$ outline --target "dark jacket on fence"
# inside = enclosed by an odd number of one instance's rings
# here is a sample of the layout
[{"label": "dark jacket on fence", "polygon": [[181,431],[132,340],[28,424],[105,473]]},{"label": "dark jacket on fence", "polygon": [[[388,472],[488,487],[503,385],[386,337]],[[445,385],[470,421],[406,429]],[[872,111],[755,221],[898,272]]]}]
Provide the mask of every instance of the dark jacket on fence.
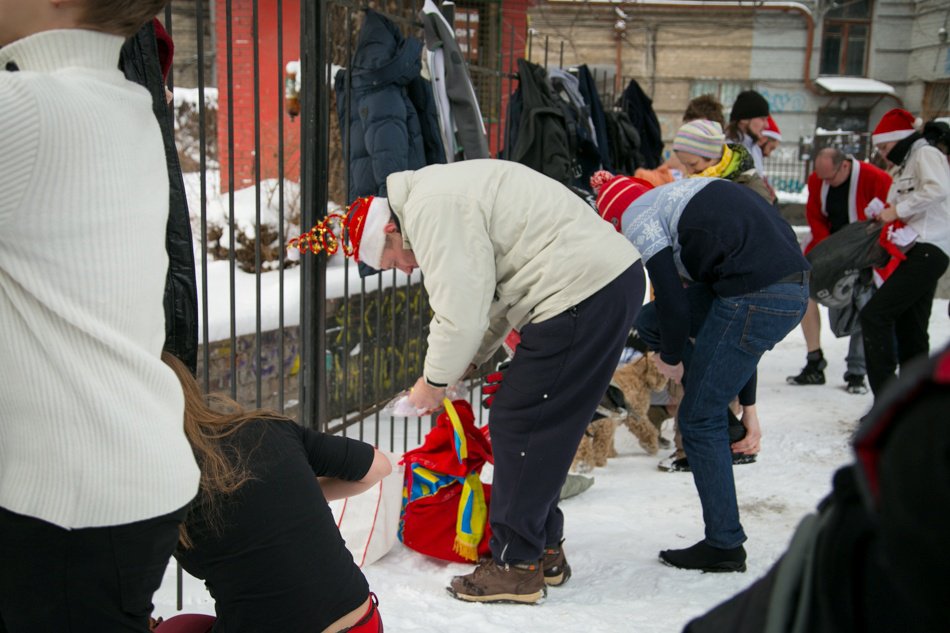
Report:
[{"label": "dark jacket on fence", "polygon": [[165,349],[181,360],[194,372],[197,364],[198,329],[198,313],[194,254],[190,219],[182,174],[175,142],[171,111],[166,101],[165,90],[153,23],[149,22],[126,42],[121,51],[120,67],[127,78],[146,87],[152,96],[153,108],[163,136],[169,177],[169,214],[166,229],[166,249],[169,259],[164,298],[166,338]]},{"label": "dark jacket on fence", "polygon": [[652,107],[652,100],[643,91],[636,80],[631,80],[623,95],[623,108],[630,118],[640,135],[641,142],[640,149],[644,162],[638,166],[650,169],[656,169],[662,162],[663,143],[661,129],[656,115]]},{"label": "dark jacket on fence", "polygon": [[579,89],[581,94],[588,106],[591,120],[594,126],[595,138],[602,168],[608,171],[613,171],[613,166],[611,160],[606,119],[604,109],[594,80],[587,65],[583,64],[577,68],[577,75],[579,82]]},{"label": "dark jacket on fence", "polygon": [[[399,30],[390,20],[372,10],[367,10],[350,68],[339,71],[335,78],[336,103],[341,132],[346,140],[347,121],[349,129],[349,181],[348,196],[350,200],[362,195],[386,195],[386,177],[393,172],[418,169],[426,165],[425,145],[419,113],[410,97],[409,85],[416,81],[425,81],[420,78],[422,42],[414,38],[403,38]],[[349,113],[347,110],[347,74],[349,74]],[[413,91],[426,89],[417,85]]]},{"label": "dark jacket on fence", "polygon": [[574,166],[572,185],[585,190],[590,190],[590,177],[603,166],[590,107],[580,90],[580,83],[577,76],[561,69],[549,69],[548,76],[555,93],[560,97],[562,110],[564,110]]},{"label": "dark jacket on fence", "polygon": [[574,155],[567,127],[566,115],[560,98],[554,92],[543,67],[519,58],[518,63],[519,86],[509,99],[508,126],[504,158],[526,165],[566,185],[574,179]]},{"label": "dark jacket on fence", "polygon": [[614,173],[625,175],[634,175],[635,171],[645,163],[640,152],[640,136],[626,112],[615,110],[605,113],[610,161],[613,166]]}]

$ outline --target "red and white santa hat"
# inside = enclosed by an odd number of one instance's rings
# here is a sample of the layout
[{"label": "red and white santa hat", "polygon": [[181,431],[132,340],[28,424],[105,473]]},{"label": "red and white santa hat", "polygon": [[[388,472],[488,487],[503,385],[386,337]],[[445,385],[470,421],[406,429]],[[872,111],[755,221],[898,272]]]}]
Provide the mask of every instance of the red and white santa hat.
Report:
[{"label": "red and white santa hat", "polygon": [[391,217],[391,211],[386,197],[367,196],[358,199],[350,205],[346,223],[348,238],[354,259],[376,269],[380,269],[380,263],[386,239],[385,228]]},{"label": "red and white santa hat", "polygon": [[771,115],[768,115],[767,123],[761,134],[764,136],[768,137],[780,142],[783,139],[779,128]]},{"label": "red and white santa hat", "polygon": [[884,114],[872,133],[872,143],[876,145],[887,142],[902,140],[915,132],[920,126],[922,122],[905,109],[895,108]]},{"label": "red and white santa hat", "polygon": [[592,174],[590,181],[591,187],[597,195],[597,207],[602,218],[609,222],[620,232],[622,215],[633,202],[646,192],[653,188],[652,184],[643,179],[620,175],[615,176],[609,172],[602,170]]}]

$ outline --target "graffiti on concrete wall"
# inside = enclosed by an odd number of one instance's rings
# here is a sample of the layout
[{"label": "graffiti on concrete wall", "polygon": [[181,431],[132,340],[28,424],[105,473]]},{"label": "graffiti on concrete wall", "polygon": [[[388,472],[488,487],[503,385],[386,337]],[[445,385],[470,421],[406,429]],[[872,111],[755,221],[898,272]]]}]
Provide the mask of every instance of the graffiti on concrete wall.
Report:
[{"label": "graffiti on concrete wall", "polygon": [[[430,312],[422,284],[389,289],[329,301],[327,306],[326,361],[328,408],[332,419],[386,400],[412,384],[422,371]],[[238,402],[247,407],[257,407],[258,380],[261,384],[261,405],[267,408],[282,409],[292,415],[297,402],[297,382],[300,364],[300,340],[299,327],[284,328],[282,339],[277,331],[262,332],[259,341],[254,334],[211,343],[208,352],[209,391],[235,395]],[[203,375],[203,353],[199,353],[199,378]],[[284,402],[280,402],[280,383],[282,379]]]},{"label": "graffiti on concrete wall", "polygon": [[806,110],[807,102],[807,98],[804,92],[799,90],[781,90],[761,88],[757,90],[769,102],[769,108],[771,113],[793,112],[802,112]]},{"label": "graffiti on concrete wall", "polygon": [[421,375],[430,313],[422,285],[418,284],[374,292],[339,300],[328,307],[327,352],[328,385],[330,418],[337,417],[385,400],[411,385]]}]

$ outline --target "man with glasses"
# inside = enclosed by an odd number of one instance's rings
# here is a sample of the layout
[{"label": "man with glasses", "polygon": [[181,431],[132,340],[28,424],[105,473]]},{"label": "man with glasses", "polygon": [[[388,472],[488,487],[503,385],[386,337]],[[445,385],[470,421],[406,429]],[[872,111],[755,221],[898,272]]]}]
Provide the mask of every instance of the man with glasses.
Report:
[{"label": "man with glasses", "polygon": [[[892,178],[883,170],[849,156],[836,147],[825,147],[815,157],[814,172],[809,176],[806,215],[813,236],[805,249],[806,254],[819,242],[851,222],[865,220],[868,207],[875,198],[883,207]],[[828,366],[820,346],[821,321],[818,307],[814,300],[810,300],[802,325],[807,348],[806,365],[798,375],[787,377],[787,383],[794,385],[820,385],[825,383],[824,369]],[[866,394],[868,389],[865,383],[866,370],[862,334],[858,331],[851,334],[844,377],[847,392],[854,394]]]}]

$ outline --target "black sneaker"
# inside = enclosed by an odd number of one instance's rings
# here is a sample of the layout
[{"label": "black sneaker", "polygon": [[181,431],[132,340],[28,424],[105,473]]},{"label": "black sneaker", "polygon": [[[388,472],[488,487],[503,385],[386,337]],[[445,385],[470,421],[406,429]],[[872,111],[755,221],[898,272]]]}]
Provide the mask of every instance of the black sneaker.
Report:
[{"label": "black sneaker", "polygon": [[[675,458],[675,452],[674,454],[658,463],[658,469],[665,472],[691,472],[687,457]],[[732,453],[732,464],[735,466],[755,463],[757,459],[757,454]]]},{"label": "black sneaker", "polygon": [[742,545],[731,549],[722,549],[707,545],[704,540],[688,548],[676,550],[664,550],[659,553],[660,560],[665,564],[682,569],[699,570],[706,572],[746,572],[746,553]]},{"label": "black sneaker", "polygon": [[677,458],[677,453],[675,452],[668,457],[662,460],[658,464],[658,470],[666,472],[690,472],[690,469],[688,461],[686,457],[681,457]]},{"label": "black sneaker", "polygon": [[734,453],[732,455],[732,461],[733,465],[742,465],[755,463],[758,455],[754,454]]},{"label": "black sneaker", "polygon": [[851,374],[845,374],[844,378],[847,384],[846,384],[845,389],[848,393],[858,395],[863,395],[868,393],[868,389],[863,375]]},{"label": "black sneaker", "polygon": [[823,368],[827,365],[826,361],[822,360],[820,365],[809,362],[801,371],[797,376],[787,376],[787,384],[804,386],[807,385],[822,385],[826,383]]}]

